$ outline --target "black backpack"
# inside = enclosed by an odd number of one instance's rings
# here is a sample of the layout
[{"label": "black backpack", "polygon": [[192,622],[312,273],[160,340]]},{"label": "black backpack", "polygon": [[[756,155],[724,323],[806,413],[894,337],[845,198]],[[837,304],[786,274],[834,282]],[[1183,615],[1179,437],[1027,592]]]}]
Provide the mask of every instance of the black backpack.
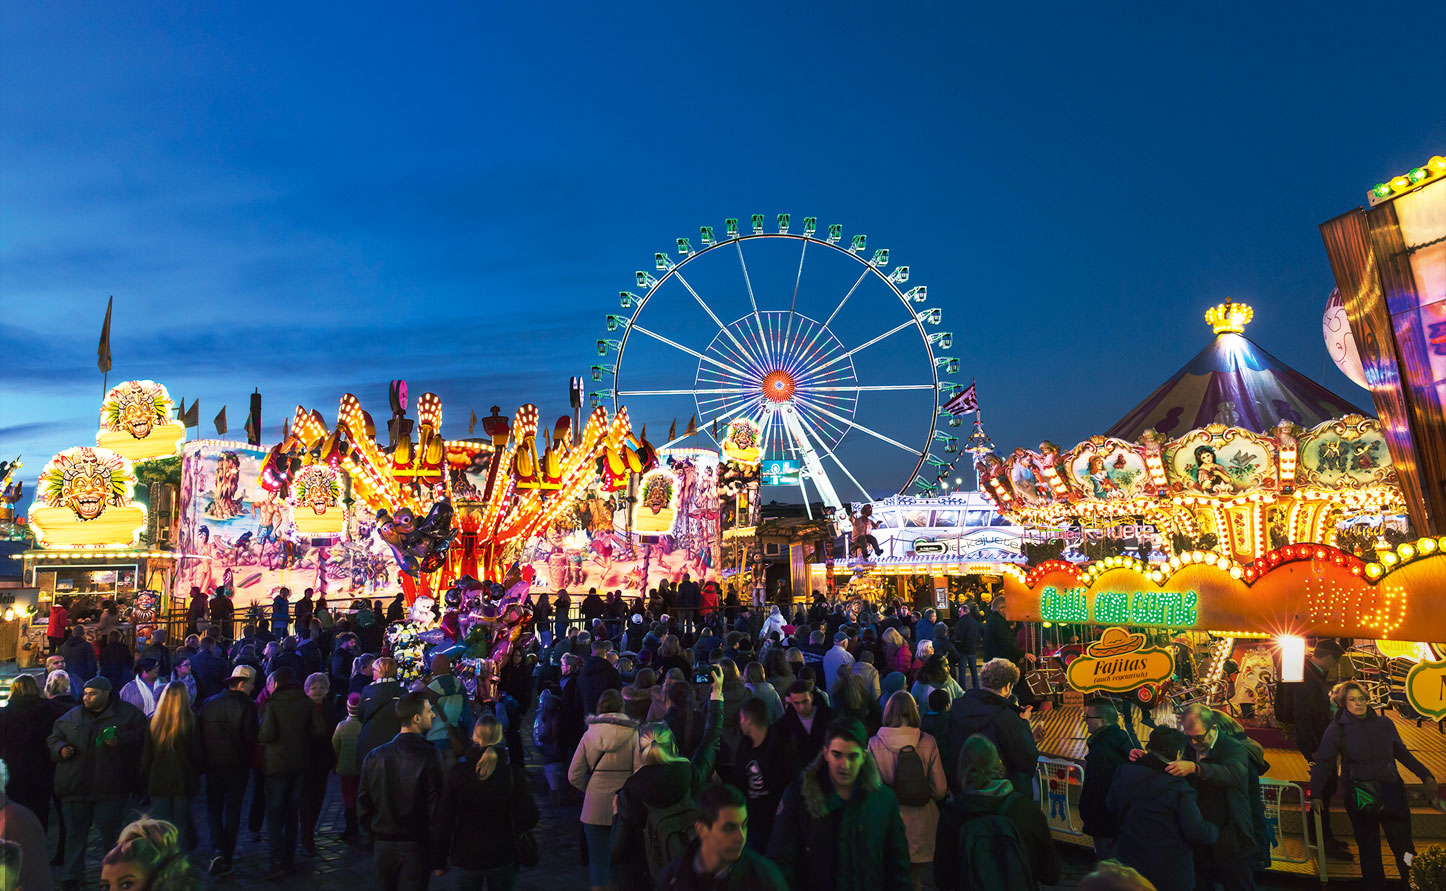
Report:
[{"label": "black backpack", "polygon": [[966,819],[960,830],[958,848],[959,866],[959,888],[977,891],[1033,891],[1037,888],[1026,851],[1015,824],[1003,813],[1017,796],[1018,792],[1012,792],[1003,798],[993,813],[977,815]]},{"label": "black backpack", "polygon": [[921,757],[913,746],[903,746],[896,754],[893,778],[891,786],[896,795],[899,804],[907,806],[923,806],[933,799],[932,790],[924,764]]},{"label": "black backpack", "polygon": [[692,795],[684,795],[680,800],[667,807],[649,807],[643,830],[643,841],[649,875],[658,877],[666,865],[682,855],[695,836],[696,807]]}]

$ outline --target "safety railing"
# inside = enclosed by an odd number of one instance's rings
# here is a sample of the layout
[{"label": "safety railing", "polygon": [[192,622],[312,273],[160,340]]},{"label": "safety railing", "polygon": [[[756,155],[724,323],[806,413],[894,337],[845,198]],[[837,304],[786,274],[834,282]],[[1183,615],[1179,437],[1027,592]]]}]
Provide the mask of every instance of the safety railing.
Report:
[{"label": "safety railing", "polygon": [[[1312,841],[1312,828],[1316,839],[1321,839],[1322,827],[1320,815],[1312,809],[1304,787],[1299,783],[1262,776],[1259,780],[1259,792],[1264,808],[1270,859],[1274,862],[1298,864],[1308,864],[1314,859],[1319,880],[1324,883],[1328,877],[1325,859]],[[1293,794],[1295,808],[1286,807]]]},{"label": "safety railing", "polygon": [[1075,836],[1085,835],[1076,817],[1078,798],[1084,782],[1084,766],[1077,761],[1040,756],[1037,765],[1040,806],[1051,829]]}]

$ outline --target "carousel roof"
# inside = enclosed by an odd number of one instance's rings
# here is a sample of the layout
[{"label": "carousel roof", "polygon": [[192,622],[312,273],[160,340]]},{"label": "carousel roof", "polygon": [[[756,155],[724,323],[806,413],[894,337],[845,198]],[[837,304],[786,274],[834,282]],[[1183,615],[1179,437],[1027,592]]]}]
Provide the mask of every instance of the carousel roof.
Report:
[{"label": "carousel roof", "polygon": [[1241,334],[1253,313],[1247,305],[1231,303],[1214,307],[1205,315],[1216,334],[1214,341],[1108,430],[1106,435],[1135,442],[1149,428],[1167,437],[1177,437],[1190,430],[1217,422],[1264,433],[1284,419],[1306,428],[1350,414],[1372,415],[1298,372]]}]

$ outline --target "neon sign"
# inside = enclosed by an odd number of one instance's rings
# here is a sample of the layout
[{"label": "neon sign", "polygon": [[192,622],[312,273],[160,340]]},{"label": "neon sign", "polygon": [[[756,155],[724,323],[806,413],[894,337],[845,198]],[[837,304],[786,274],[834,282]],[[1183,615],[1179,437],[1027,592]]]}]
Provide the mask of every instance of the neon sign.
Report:
[{"label": "neon sign", "polygon": [[1092,621],[1098,624],[1144,626],[1192,627],[1198,623],[1198,595],[1196,591],[1102,591],[1091,594],[1083,587],[1060,589],[1053,585],[1043,588],[1040,597],[1040,610],[1043,621],[1069,623],[1086,623]]}]

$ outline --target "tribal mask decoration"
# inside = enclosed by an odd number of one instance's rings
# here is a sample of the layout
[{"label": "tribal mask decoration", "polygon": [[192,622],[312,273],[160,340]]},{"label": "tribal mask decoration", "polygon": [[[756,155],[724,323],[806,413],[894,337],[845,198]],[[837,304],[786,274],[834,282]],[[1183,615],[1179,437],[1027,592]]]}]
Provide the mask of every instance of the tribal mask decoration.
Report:
[{"label": "tribal mask decoration", "polygon": [[131,502],[130,494],[137,479],[125,458],[112,450],[96,447],[76,447],[57,454],[39,475],[40,497],[47,507],[69,507],[81,521],[98,519],[108,507],[128,507]]},{"label": "tribal mask decoration", "polygon": [[124,382],[111,389],[102,404],[100,421],[102,430],[128,433],[133,438],[139,440],[146,439],[156,426],[165,425],[170,421],[172,401],[164,386],[152,380],[134,380]]}]

